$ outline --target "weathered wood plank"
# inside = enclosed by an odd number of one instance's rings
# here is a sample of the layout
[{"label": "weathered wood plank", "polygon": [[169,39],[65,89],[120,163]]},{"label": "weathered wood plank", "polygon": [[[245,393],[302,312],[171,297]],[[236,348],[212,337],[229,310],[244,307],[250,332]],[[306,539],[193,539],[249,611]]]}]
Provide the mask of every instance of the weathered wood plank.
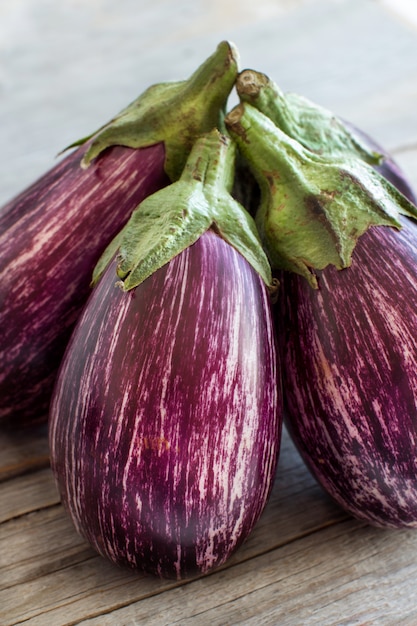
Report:
[{"label": "weathered wood plank", "polygon": [[53,573],[61,569],[93,557],[95,554],[75,531],[67,515],[60,504],[13,519],[0,525],[0,590],[7,589],[23,582],[27,582],[43,576],[47,573]]},{"label": "weathered wood plank", "polygon": [[18,517],[36,510],[50,507],[59,503],[60,499],[51,470],[47,468],[36,472],[17,477],[4,483],[0,490],[0,523]]},{"label": "weathered wood plank", "polygon": [[318,537],[314,534],[213,575],[164,593],[163,598],[152,597],[109,614],[80,622],[84,626],[129,626],[136,624],[147,626],[200,624],[206,626],[278,624],[284,626],[306,624],[310,626],[351,625],[397,626],[407,622],[413,625],[417,612],[413,581],[417,573],[415,554],[417,547],[417,535],[414,531],[394,533],[377,530],[350,520],[321,531]]},{"label": "weathered wood plank", "polygon": [[46,425],[39,425],[39,426],[12,429],[2,427],[0,430],[0,483],[5,480],[33,471],[44,468],[49,466],[49,454]]}]

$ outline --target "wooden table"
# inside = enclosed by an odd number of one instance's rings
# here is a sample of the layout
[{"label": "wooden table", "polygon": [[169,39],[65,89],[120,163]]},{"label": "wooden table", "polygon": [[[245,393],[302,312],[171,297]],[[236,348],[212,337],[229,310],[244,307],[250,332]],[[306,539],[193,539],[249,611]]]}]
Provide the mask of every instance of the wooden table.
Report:
[{"label": "wooden table", "polygon": [[[298,91],[363,128],[393,152],[417,189],[417,18],[398,13],[406,3],[371,0],[300,0],[219,2],[120,0],[114,4],[99,0],[86,2],[41,0],[3,0],[0,9],[0,202],[6,201],[51,166],[56,153],[73,140],[97,128],[152,83],[187,77],[224,38],[235,42],[240,50],[243,66],[265,71],[286,90]],[[332,502],[310,476],[286,434],[271,500],[250,538],[225,567],[203,578],[180,582],[162,581],[118,569],[96,555],[74,530],[61,505],[49,467],[46,427],[0,432],[0,624],[34,626],[81,624],[91,626],[116,626],[188,624],[229,626],[239,624],[290,626],[417,625],[417,531],[380,531],[350,518]]]}]

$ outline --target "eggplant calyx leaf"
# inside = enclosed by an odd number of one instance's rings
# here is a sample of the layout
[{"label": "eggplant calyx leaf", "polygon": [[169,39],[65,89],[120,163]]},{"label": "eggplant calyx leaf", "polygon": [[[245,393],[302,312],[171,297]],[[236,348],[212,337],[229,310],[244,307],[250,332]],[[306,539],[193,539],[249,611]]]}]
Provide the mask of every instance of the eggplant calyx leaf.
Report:
[{"label": "eggplant calyx leaf", "polygon": [[249,214],[230,194],[232,186],[236,150],[234,142],[215,130],[197,139],[180,179],[146,198],[133,213],[128,223],[106,250],[99,262],[94,273],[93,281],[97,282],[109,261],[118,250],[118,264],[117,271],[122,289],[126,291],[133,289],[156,271],[198,240],[210,227],[241,254],[258,273],[271,291],[276,288],[272,279],[270,265],[261,244],[254,220]]},{"label": "eggplant calyx leaf", "polygon": [[80,164],[85,168],[103,151],[110,146],[119,145],[136,149],[164,142],[165,148],[165,170],[172,182],[178,180],[195,139],[199,136],[221,125],[228,97],[234,85],[238,71],[238,52],[235,46],[229,42],[223,41],[218,46],[216,50],[192,75],[188,80],[156,84],[150,87],[133,102],[108,123],[91,135],[69,146],[74,147],[91,140]]},{"label": "eggplant calyx leaf", "polygon": [[352,261],[352,254],[358,239],[369,227],[383,225],[401,228],[400,214],[417,218],[417,208],[401,193],[371,166],[356,158],[331,159],[312,153],[273,124],[269,118],[247,103],[236,106],[225,119],[226,126],[252,170],[261,190],[261,200],[255,219],[261,239],[273,269],[282,269],[295,272],[305,277],[313,287],[318,286],[314,271],[323,269],[328,265],[333,265],[338,269],[348,268]]},{"label": "eggplant calyx leaf", "polygon": [[372,165],[380,165],[385,156],[376,151],[350,129],[343,121],[328,110],[302,96],[295,93],[285,93],[266,75],[250,69],[241,72],[238,76],[236,82],[236,89],[241,101],[249,103],[271,119],[283,132],[297,141],[307,149],[322,156],[335,158],[356,157]]}]

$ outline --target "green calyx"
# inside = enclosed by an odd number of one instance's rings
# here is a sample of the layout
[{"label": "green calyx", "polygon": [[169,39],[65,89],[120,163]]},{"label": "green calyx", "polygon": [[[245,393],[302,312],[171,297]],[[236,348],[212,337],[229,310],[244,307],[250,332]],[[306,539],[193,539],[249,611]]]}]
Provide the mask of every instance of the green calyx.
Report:
[{"label": "green calyx", "polygon": [[268,287],[273,288],[270,266],[260,241],[254,221],[249,214],[230,194],[233,183],[236,150],[233,142],[216,129],[196,140],[180,179],[145,199],[134,212],[126,226],[107,249],[96,267],[93,278],[93,283],[97,281],[114,254],[118,251],[118,274],[122,288],[126,291],[134,288],[184,250],[197,241],[202,234],[212,227],[225,240],[242,254],[260,275]]},{"label": "green calyx", "polygon": [[260,187],[261,200],[255,219],[263,244],[273,269],[284,269],[303,275],[314,288],[318,285],[314,272],[333,264],[338,270],[351,265],[352,253],[358,239],[371,225],[386,225],[400,228],[399,214],[417,218],[417,208],[402,195],[397,189],[365,162],[348,152],[337,158],[323,156],[312,152],[280,129],[265,115],[249,104],[241,103],[226,116],[225,123],[230,134],[248,163]]},{"label": "green calyx", "polygon": [[358,136],[352,133],[346,125],[330,111],[295,93],[285,93],[269,78],[265,74],[252,70],[245,70],[237,76],[236,89],[241,101],[252,105],[265,115],[270,118],[277,127],[311,151],[326,157],[341,158],[347,158],[356,157],[372,165],[379,165],[384,156],[374,151]]},{"label": "green calyx", "polygon": [[[165,149],[165,170],[173,183],[149,197],[134,211],[129,221],[104,252],[94,271],[93,284],[97,282],[112,258],[117,254],[120,285],[126,291],[131,290],[196,241],[211,228],[245,257],[273,292],[276,288],[270,269],[293,271],[304,276],[314,288],[318,286],[315,271],[332,265],[338,269],[349,267],[357,240],[371,226],[401,227],[400,214],[417,219],[417,208],[373,168],[385,157],[373,149],[362,135],[325,109],[296,94],[284,93],[264,74],[250,70],[238,73],[238,54],[234,46],[222,41],[213,54],[186,81],[157,84],[151,87],[112,120],[92,135],[77,142],[71,147],[88,142],[82,163],[85,168],[109,146],[120,145],[136,149],[163,142]],[[242,102],[226,115],[227,100],[234,85]],[[254,219],[236,199],[236,195],[255,217]],[[242,173],[251,170],[242,185]],[[229,138],[217,129],[230,133]]]},{"label": "green calyx", "polygon": [[108,147],[115,145],[120,145],[132,148],[140,148],[164,142],[166,155],[165,162],[165,169],[172,182],[179,179],[189,153],[197,137],[221,125],[228,97],[235,83],[238,71],[238,54],[236,49],[231,43],[224,41],[219,44],[215,52],[185,81],[157,84],[152,86],[107,124],[93,134],[74,143],[69,148],[81,145],[91,139],[91,142],[83,158],[82,167],[88,167],[92,160]]}]

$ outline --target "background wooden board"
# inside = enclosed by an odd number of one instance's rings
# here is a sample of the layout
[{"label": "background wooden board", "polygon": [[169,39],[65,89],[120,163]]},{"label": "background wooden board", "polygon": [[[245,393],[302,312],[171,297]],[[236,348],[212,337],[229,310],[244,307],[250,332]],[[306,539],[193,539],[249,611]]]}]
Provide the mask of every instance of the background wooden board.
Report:
[{"label": "background wooden board", "polygon": [[417,139],[416,28],[374,0],[260,0],[256,2],[183,0],[173,3],[168,0],[120,0],[117,5],[106,0],[64,0],[58,3],[53,0],[2,0],[0,8],[0,123],[1,167],[0,205],[49,168],[57,153],[71,142],[95,130],[153,83],[186,78],[211,52],[222,39],[232,40],[240,50],[242,68],[251,67],[267,73],[285,89],[300,92],[364,128],[391,149],[413,145]]},{"label": "background wooden board", "polygon": [[[59,149],[100,126],[152,83],[185,78],[215,49],[221,39],[234,41],[241,53],[241,67],[257,68],[273,77],[285,90],[298,91],[355,123],[392,151],[417,190],[417,23],[382,0],[260,0],[256,1],[151,0],[91,0],[84,2],[77,0],[2,0],[0,11],[0,204],[4,203],[50,167]],[[96,555],[75,533],[62,507],[48,465],[47,433],[44,426],[22,432],[0,429],[0,624],[117,626],[181,624],[226,625],[238,624],[303,625],[417,625],[417,596],[414,590],[417,565],[417,534],[413,531],[380,531],[355,521],[332,503],[309,475],[286,434],[272,497],[253,534],[226,567],[203,578],[179,583],[158,580],[117,569]]]}]

